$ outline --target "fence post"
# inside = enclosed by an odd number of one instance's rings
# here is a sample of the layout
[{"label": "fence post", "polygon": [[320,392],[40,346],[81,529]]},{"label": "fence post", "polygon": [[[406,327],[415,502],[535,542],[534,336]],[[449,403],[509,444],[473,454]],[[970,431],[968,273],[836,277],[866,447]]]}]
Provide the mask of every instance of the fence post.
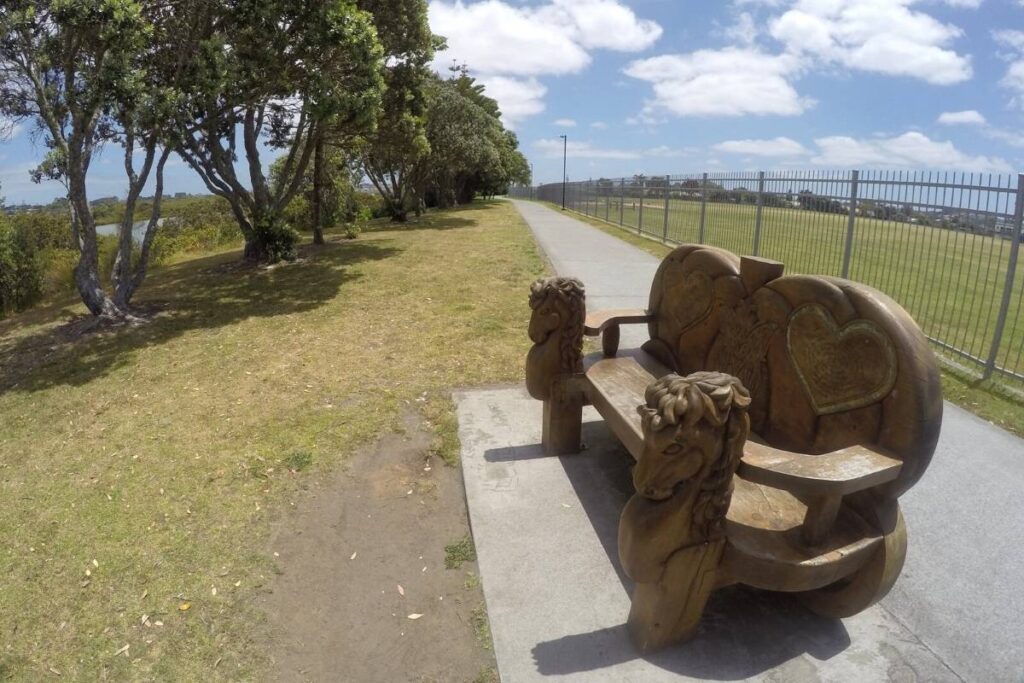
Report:
[{"label": "fence post", "polygon": [[760,256],[760,246],[762,225],[764,190],[764,179],[765,175],[764,171],[760,171],[758,175],[758,191],[756,205],[756,211],[753,250],[753,256]]},{"label": "fence post", "polygon": [[1008,267],[999,313],[996,324],[991,348],[983,374],[982,380],[991,378],[996,368],[998,352],[1002,341],[1012,296],[1021,240],[1021,231],[1024,224],[1024,174],[1019,174],[1015,205],[1014,228],[1011,244]]},{"label": "fence post", "polygon": [[705,172],[702,177],[701,192],[701,200],[699,228],[698,244],[705,244],[705,229],[706,215],[707,193],[708,174]]},{"label": "fence post", "polygon": [[602,191],[605,192],[606,205],[605,218],[605,222],[610,222],[610,199],[612,191],[612,187],[609,181],[602,186]]},{"label": "fence post", "polygon": [[646,185],[646,179],[642,177],[641,181],[638,217],[638,234],[643,234],[643,217],[644,201]]},{"label": "fence post", "polygon": [[855,227],[859,194],[859,179],[860,175],[859,170],[853,170],[851,181],[850,208],[847,229],[843,259],[841,277],[845,279],[849,278],[855,231]]},{"label": "fence post", "polygon": [[669,218],[670,199],[671,179],[671,175],[666,175],[664,215],[663,234],[663,243],[667,243],[668,236]]},{"label": "fence post", "polygon": [[625,191],[625,178],[622,178],[620,182],[620,200],[619,223],[620,226],[624,226],[624,213]]}]

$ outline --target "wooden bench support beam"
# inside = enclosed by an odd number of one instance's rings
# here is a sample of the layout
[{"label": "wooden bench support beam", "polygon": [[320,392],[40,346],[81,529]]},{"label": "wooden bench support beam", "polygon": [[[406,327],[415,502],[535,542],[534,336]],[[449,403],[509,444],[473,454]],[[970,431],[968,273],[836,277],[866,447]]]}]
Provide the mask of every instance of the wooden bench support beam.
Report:
[{"label": "wooden bench support beam", "polygon": [[842,494],[830,494],[832,495],[817,496],[808,500],[808,506],[802,529],[802,539],[811,547],[819,545],[825,541],[833,527],[837,518],[842,501]]},{"label": "wooden bench support beam", "polygon": [[621,329],[619,325],[613,325],[608,327],[603,331],[602,338],[602,347],[603,353],[606,358],[614,358],[617,354],[620,345]]},{"label": "wooden bench support beam", "polygon": [[550,456],[558,456],[576,454],[582,450],[581,437],[584,397],[582,393],[567,390],[563,387],[556,387],[551,398],[543,403],[542,443],[546,454]]}]

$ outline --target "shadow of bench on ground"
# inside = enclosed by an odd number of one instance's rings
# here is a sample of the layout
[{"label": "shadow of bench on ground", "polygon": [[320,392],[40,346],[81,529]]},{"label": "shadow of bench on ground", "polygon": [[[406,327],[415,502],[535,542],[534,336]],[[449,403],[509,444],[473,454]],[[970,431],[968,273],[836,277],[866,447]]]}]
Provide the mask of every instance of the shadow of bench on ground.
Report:
[{"label": "shadow of bench on ground", "polygon": [[[643,659],[672,673],[703,679],[729,681],[758,676],[804,654],[825,662],[850,647],[850,638],[842,621],[822,618],[805,609],[791,596],[739,586],[715,592],[707,606],[698,635],[687,643]],[[602,447],[560,459],[571,484],[626,592],[633,589],[619,562],[617,546],[619,515],[633,492],[630,469],[634,461],[621,446],[613,448]],[[623,614],[623,624],[587,633],[572,634],[538,644],[532,649],[537,669],[541,675],[566,675],[598,670],[641,657],[628,638]],[[511,462],[544,457],[540,444],[491,450],[484,455],[487,462]],[[584,443],[602,444],[615,443],[602,420],[583,424]]]}]

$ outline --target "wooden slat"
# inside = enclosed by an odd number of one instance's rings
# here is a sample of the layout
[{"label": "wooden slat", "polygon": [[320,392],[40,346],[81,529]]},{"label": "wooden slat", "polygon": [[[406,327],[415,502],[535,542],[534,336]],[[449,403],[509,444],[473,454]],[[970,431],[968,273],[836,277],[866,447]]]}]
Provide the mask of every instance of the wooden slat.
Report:
[{"label": "wooden slat", "polygon": [[642,452],[643,438],[640,417],[636,409],[643,403],[645,390],[653,381],[669,373],[667,368],[642,351],[636,350],[625,356],[597,360],[588,368],[586,374],[588,399],[605,419],[613,433],[619,438],[634,458],[639,458]]}]

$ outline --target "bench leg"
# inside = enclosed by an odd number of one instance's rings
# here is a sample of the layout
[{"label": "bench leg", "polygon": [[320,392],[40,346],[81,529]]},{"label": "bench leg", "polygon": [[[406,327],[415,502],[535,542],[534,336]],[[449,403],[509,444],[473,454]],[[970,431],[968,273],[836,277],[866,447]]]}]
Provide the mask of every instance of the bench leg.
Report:
[{"label": "bench leg", "polygon": [[725,541],[716,541],[679,550],[670,558],[660,579],[654,583],[637,583],[634,590],[627,628],[636,647],[645,654],[654,652],[670,645],[686,641],[695,635],[707,601],[715,586],[715,579],[725,545]]},{"label": "bench leg", "polygon": [[543,402],[543,417],[542,440],[545,452],[548,456],[557,456],[575,454],[582,450],[581,439],[583,398],[581,394],[555,391],[551,399]]}]

